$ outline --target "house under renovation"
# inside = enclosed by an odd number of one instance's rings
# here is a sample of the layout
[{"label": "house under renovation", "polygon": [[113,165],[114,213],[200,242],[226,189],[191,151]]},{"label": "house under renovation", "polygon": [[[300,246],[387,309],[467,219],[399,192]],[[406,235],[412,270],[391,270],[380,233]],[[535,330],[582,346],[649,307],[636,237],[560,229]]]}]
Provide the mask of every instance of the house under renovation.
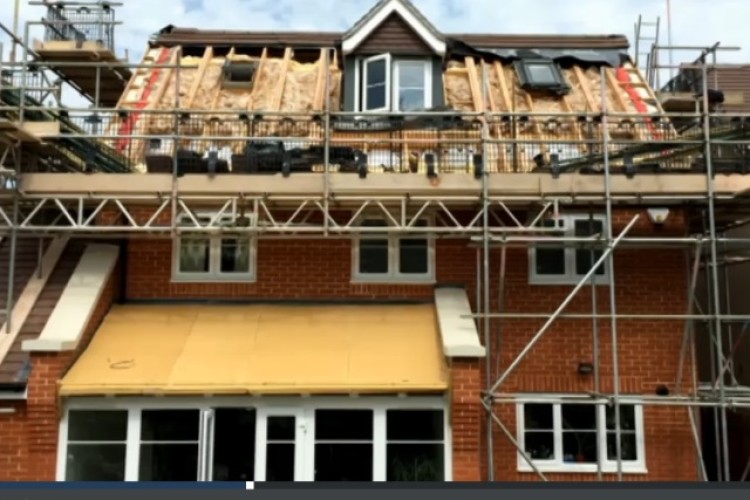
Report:
[{"label": "house under renovation", "polygon": [[[24,36],[13,40],[20,57],[2,63],[0,85],[0,327],[0,480],[49,481],[664,481],[737,480],[728,458],[737,455],[727,421],[750,405],[750,390],[729,377],[707,375],[698,369],[699,346],[709,345],[715,373],[731,371],[724,326],[746,321],[722,308],[719,265],[745,249],[749,241],[725,235],[748,218],[748,119],[722,111],[721,88],[665,95],[649,83],[625,36],[441,33],[409,0],[380,0],[345,32],[215,31],[169,25],[150,38],[139,62],[125,61],[115,51],[116,3],[47,2],[44,19],[27,23]],[[62,96],[72,90],[88,103],[65,107]],[[697,282],[708,283],[709,308],[697,300]]]}]

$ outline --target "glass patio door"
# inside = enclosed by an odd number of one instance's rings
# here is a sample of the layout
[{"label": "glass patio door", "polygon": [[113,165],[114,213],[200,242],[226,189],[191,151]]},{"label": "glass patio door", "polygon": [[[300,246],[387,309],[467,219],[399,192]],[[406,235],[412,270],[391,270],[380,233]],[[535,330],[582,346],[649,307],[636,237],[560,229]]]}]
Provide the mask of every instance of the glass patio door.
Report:
[{"label": "glass patio door", "polygon": [[305,481],[304,440],[307,430],[303,412],[299,409],[278,409],[271,408],[258,411],[258,429],[256,445],[256,462],[255,477],[257,481],[282,482]]}]

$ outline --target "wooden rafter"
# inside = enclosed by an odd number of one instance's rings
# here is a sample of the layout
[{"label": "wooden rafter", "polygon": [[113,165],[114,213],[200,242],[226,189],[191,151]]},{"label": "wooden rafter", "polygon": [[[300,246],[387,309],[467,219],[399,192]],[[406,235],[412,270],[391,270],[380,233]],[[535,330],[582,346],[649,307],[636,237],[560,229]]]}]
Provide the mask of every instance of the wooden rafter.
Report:
[{"label": "wooden rafter", "polygon": [[483,95],[481,87],[478,80],[477,69],[474,59],[466,56],[465,61],[474,107],[476,112],[483,112],[485,108],[485,104],[482,98]]},{"label": "wooden rafter", "polygon": [[588,107],[587,111],[594,112],[601,109],[601,106],[596,104],[590,89],[587,78],[579,66],[574,66],[574,73],[580,85],[586,101]]},{"label": "wooden rafter", "polygon": [[325,49],[321,49],[318,64],[318,71],[315,90],[315,94],[313,102],[313,110],[323,110],[324,106],[326,87],[326,78],[330,78],[330,71],[326,71],[327,63],[326,65],[328,51]]},{"label": "wooden rafter", "polygon": [[285,50],[276,90],[274,94],[270,109],[272,111],[279,111],[281,108],[289,67],[293,55],[291,47],[287,47]]},{"label": "wooden rafter", "polygon": [[621,91],[621,86],[617,80],[612,69],[613,68],[605,68],[605,77],[607,86],[614,96],[620,112],[628,112],[629,107]]},{"label": "wooden rafter", "polygon": [[[564,111],[572,115],[574,113],[574,109],[570,103],[570,99],[568,95],[563,95],[561,100],[561,104]],[[574,129],[576,138],[578,141],[583,142],[583,135],[580,127],[576,124],[571,124],[572,128]]]},{"label": "wooden rafter", "polygon": [[[540,125],[538,117],[534,116],[529,117],[533,129],[540,141],[540,152],[546,157],[548,149],[543,139],[543,131]],[[524,96],[528,109],[529,113],[535,113],[534,100],[528,92],[524,92]]]},{"label": "wooden rafter", "polygon": [[[133,86],[137,79],[145,74],[147,75],[150,70],[147,68],[139,68],[133,72],[116,106],[116,109],[120,109],[124,106]],[[150,50],[154,50],[148,46],[144,49],[144,54],[148,54]],[[145,56],[143,62],[146,63],[146,58]]]},{"label": "wooden rafter", "polygon": [[197,94],[202,84],[207,69],[210,64],[213,57],[213,47],[210,46],[205,49],[204,55],[197,70],[184,106],[187,109],[191,109]]},{"label": "wooden rafter", "polygon": [[499,61],[494,61],[494,67],[498,80],[502,97],[506,111],[511,112],[513,109],[513,105],[511,100],[510,93],[508,87],[508,83],[505,77],[505,73],[504,69],[502,65]]},{"label": "wooden rafter", "polygon": [[175,67],[178,63],[178,54],[180,50],[180,46],[171,50],[173,51],[169,61],[170,67],[164,70],[164,73],[157,83],[158,87],[156,92],[150,100],[148,104],[144,109],[148,110],[160,105],[165,93],[171,82],[174,74],[176,70]]},{"label": "wooden rafter", "polygon": [[[492,87],[488,85],[487,94],[488,101],[491,113],[495,113],[501,111],[498,107],[492,91]],[[500,165],[506,165],[507,159],[506,149],[504,144],[496,144],[493,146],[497,148],[500,156]],[[500,126],[496,123],[494,123],[491,129],[497,139],[500,139],[502,132]],[[483,59],[481,63],[483,72],[489,74],[488,68],[486,63]]]},{"label": "wooden rafter", "polygon": [[[221,80],[221,76],[217,81],[215,87],[216,90],[211,101],[209,109],[212,111],[216,109],[218,105],[219,100],[222,94],[223,90]],[[231,48],[225,59],[227,60],[231,60],[235,53],[235,47],[231,47]]]},{"label": "wooden rafter", "polygon": [[257,99],[258,90],[261,86],[260,84],[262,79],[265,76],[264,73],[267,64],[268,56],[268,52],[267,48],[263,48],[261,55],[260,61],[255,74],[253,87],[251,93],[250,97],[248,100],[248,110],[252,110],[255,109],[255,103]]}]

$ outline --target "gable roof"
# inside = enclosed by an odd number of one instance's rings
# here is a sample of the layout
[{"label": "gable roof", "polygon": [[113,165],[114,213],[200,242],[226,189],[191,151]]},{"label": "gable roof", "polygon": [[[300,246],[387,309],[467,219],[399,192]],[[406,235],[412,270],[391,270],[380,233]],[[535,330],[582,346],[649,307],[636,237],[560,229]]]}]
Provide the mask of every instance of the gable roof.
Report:
[{"label": "gable roof", "polygon": [[414,6],[410,0],[381,0],[351,27],[342,37],[342,50],[345,54],[353,51],[392,14],[398,14],[422,39],[437,55],[444,55],[446,48],[445,39],[433,24]]}]

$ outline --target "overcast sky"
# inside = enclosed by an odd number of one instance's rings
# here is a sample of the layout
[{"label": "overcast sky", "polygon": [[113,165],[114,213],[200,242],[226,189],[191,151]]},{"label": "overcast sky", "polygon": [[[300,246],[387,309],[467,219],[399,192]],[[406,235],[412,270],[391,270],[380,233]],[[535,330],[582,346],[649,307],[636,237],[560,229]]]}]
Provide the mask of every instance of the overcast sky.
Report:
[{"label": "overcast sky", "polygon": [[[120,0],[125,5],[116,7],[118,18],[125,23],[117,28],[116,34],[118,55],[122,56],[127,48],[131,61],[138,61],[150,35],[169,24],[188,27],[257,30],[346,30],[374,4],[376,0]],[[634,26],[640,14],[649,23],[661,16],[662,24],[661,44],[667,44],[667,0],[413,0],[414,4],[443,32],[622,34],[634,39]],[[672,44],[706,46],[719,41],[726,46],[741,46],[741,51],[720,53],[720,62],[750,62],[750,33],[747,29],[747,20],[750,16],[750,0],[672,0]],[[21,0],[21,34],[25,20],[40,20],[45,8],[29,6],[27,0]],[[10,27],[13,19],[13,0],[0,0],[0,22]],[[698,52],[674,52],[674,62],[687,62],[696,59]],[[8,37],[0,37],[8,52]]]}]

